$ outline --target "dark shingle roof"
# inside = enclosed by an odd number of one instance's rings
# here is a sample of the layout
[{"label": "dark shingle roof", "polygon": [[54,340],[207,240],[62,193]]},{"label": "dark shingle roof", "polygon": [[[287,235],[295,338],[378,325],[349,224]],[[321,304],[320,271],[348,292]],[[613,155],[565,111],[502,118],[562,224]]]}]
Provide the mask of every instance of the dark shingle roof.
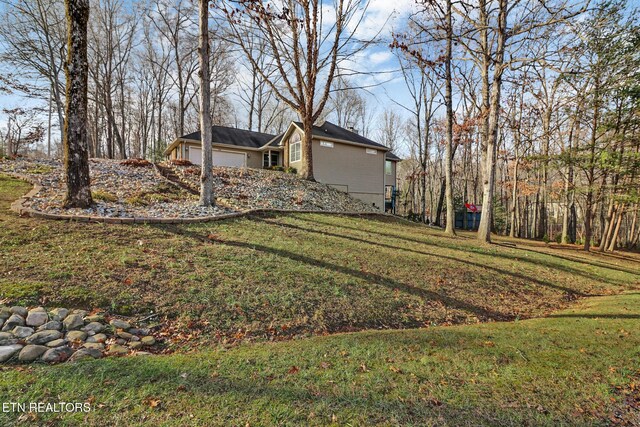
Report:
[{"label": "dark shingle roof", "polygon": [[389,150],[386,154],[386,159],[392,161],[401,161],[402,159],[400,158],[390,151]]},{"label": "dark shingle roof", "polygon": [[[212,126],[212,137],[213,143],[224,144],[243,147],[254,148],[260,148],[276,137],[274,135],[229,127],[219,126]],[[199,131],[180,137],[183,139],[201,141],[201,132]]]},{"label": "dark shingle roof", "polygon": [[[388,148],[365,137],[356,133],[343,128],[327,121],[325,121],[322,125],[316,126],[314,124],[313,135],[319,138],[323,137],[336,139],[374,147],[388,149]],[[299,122],[295,122],[296,126],[303,130],[303,124]]]}]

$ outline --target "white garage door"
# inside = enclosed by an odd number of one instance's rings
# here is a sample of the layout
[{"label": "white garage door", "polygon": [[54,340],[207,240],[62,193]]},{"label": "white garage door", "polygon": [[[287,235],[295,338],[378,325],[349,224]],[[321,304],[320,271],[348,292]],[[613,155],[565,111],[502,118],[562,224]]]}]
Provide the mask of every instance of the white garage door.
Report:
[{"label": "white garage door", "polygon": [[213,150],[213,162],[214,166],[240,167],[246,167],[246,156],[244,153],[230,152],[217,150]]},{"label": "white garage door", "polygon": [[[246,155],[243,153],[232,152],[217,150],[213,150],[213,165],[216,166],[239,167],[246,167]],[[189,147],[189,161],[194,164],[201,165],[202,153],[200,148]]]},{"label": "white garage door", "polygon": [[201,149],[199,148],[189,147],[189,152],[188,150],[189,156],[189,161],[194,164],[197,165],[201,165],[202,161],[202,156]]}]

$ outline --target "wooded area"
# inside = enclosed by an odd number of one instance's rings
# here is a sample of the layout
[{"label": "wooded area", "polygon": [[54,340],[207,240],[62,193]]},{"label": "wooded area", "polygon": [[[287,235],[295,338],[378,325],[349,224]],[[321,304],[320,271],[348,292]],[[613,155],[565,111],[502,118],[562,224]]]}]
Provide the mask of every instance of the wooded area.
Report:
[{"label": "wooded area", "polygon": [[[398,213],[420,221],[446,226],[452,235],[456,212],[466,214],[465,203],[477,205],[482,213],[478,221],[480,241],[490,241],[491,232],[521,237],[597,246],[601,251],[640,245],[639,205],[640,31],[632,2],[618,1],[517,0],[421,1],[389,31],[360,38],[370,2],[337,0],[330,4],[316,0],[287,0],[267,8],[267,1],[211,1],[209,25],[209,69],[211,122],[273,133],[281,133],[292,120],[300,120],[306,129],[327,117],[389,147],[405,159],[400,165]],[[161,159],[164,148],[174,138],[200,127],[199,41],[198,3],[187,0],[92,0],[88,30],[88,153],[89,157]],[[0,129],[1,153],[60,157],[66,98],[65,63],[68,53],[64,0],[0,0],[4,12],[0,22],[0,65],[10,72],[0,75],[0,91],[40,101],[35,107],[3,105],[8,124]],[[352,60],[372,47],[394,53],[397,67],[393,72],[355,68]],[[403,82],[408,96],[381,100],[370,92],[389,83],[389,79]],[[303,176],[313,178],[311,152],[303,150],[307,166]],[[385,75],[372,81],[363,79],[379,72]]]}]

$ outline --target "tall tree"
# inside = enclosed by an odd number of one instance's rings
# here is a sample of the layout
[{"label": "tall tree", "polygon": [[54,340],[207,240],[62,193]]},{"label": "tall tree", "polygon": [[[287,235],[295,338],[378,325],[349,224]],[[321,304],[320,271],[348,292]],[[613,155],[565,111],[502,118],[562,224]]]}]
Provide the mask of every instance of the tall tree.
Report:
[{"label": "tall tree", "polygon": [[211,109],[211,89],[210,66],[209,17],[209,0],[199,0],[199,47],[198,51],[200,62],[199,76],[200,78],[200,123],[202,147],[201,181],[200,198],[200,204],[204,206],[213,206],[215,202],[213,191],[212,130]]},{"label": "tall tree", "polygon": [[[303,125],[302,161],[301,176],[310,180],[314,180],[312,153],[312,135],[314,123],[322,116],[331,92],[334,79],[339,76],[340,64],[362,50],[367,44],[360,41],[355,36],[369,3],[364,0],[333,0],[333,16],[327,17],[328,3],[320,0],[288,0],[280,2],[272,2],[268,0],[222,0],[221,9],[230,27],[233,39],[253,67],[281,100],[298,113]],[[256,40],[264,40],[268,56],[274,60],[267,68],[259,68],[254,46]],[[329,17],[332,23],[328,25]]]},{"label": "tall tree", "polygon": [[67,21],[68,59],[65,65],[66,81],[66,113],[63,142],[64,162],[67,190],[63,203],[65,207],[74,207],[85,208],[93,204],[90,187],[89,165],[88,160],[87,100],[88,84],[87,38],[87,27],[89,16],[89,0],[65,0]]},{"label": "tall tree", "polygon": [[446,116],[446,135],[445,158],[446,205],[446,222],[445,233],[450,236],[455,236],[455,210],[453,198],[452,158],[453,156],[453,126],[454,118],[452,92],[452,67],[453,33],[452,10],[452,4],[451,0],[446,0],[445,12],[446,52],[444,61],[445,65],[445,94]]}]

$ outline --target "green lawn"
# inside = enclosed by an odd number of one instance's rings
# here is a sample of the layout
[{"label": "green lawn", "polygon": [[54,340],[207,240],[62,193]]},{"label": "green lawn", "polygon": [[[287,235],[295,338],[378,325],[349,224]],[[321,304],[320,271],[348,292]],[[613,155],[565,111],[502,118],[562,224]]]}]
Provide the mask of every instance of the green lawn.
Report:
[{"label": "green lawn", "polygon": [[[227,350],[205,350],[189,354],[102,360],[50,367],[31,367],[21,371],[5,367],[0,378],[0,401],[10,401],[12,396],[22,396],[21,401],[91,401],[94,409],[89,415],[42,415],[33,420],[42,425],[48,421],[64,421],[59,425],[194,425],[198,426],[321,425],[341,425],[559,426],[611,425],[607,421],[617,408],[624,413],[616,388],[640,379],[640,297],[638,293],[587,299],[571,310],[560,312],[548,318],[505,323],[443,327],[401,331],[371,331],[276,343],[246,344]],[[15,415],[0,414],[0,425],[9,425],[17,420]]]},{"label": "green lawn", "polygon": [[612,294],[639,288],[640,258],[623,259],[632,255],[586,255],[574,250],[557,249],[536,243],[517,241],[517,246],[479,246],[469,233],[456,240],[444,237],[440,231],[383,217],[375,219],[303,214],[258,217],[189,226],[138,226],[56,222],[19,218],[7,209],[12,201],[28,190],[27,184],[0,178],[0,299],[10,303],[61,305],[88,308],[100,307],[121,314],[154,310],[204,330],[207,338],[273,337],[379,328],[398,328],[535,317],[565,306],[579,296]]},{"label": "green lawn", "polygon": [[[440,231],[383,217],[374,219],[302,214],[257,217],[191,226],[128,226],[56,222],[19,218],[8,210],[10,202],[28,190],[29,185],[0,176],[0,302],[106,308],[117,313],[160,311],[176,321],[172,326],[197,328],[195,342],[176,344],[177,353],[150,357],[112,358],[69,365],[0,368],[0,401],[90,401],[94,410],[88,415],[48,414],[35,417],[0,413],[0,425],[33,423],[39,425],[331,425],[502,425],[610,425],[613,418],[632,426],[638,416],[640,364],[640,261],[638,254],[586,254],[573,248],[500,238],[497,245],[479,246],[469,233],[455,240],[444,237]],[[268,339],[297,338],[276,342],[252,342],[245,338]],[[363,330],[327,336],[303,336]],[[420,329],[377,330],[424,326]]]}]

